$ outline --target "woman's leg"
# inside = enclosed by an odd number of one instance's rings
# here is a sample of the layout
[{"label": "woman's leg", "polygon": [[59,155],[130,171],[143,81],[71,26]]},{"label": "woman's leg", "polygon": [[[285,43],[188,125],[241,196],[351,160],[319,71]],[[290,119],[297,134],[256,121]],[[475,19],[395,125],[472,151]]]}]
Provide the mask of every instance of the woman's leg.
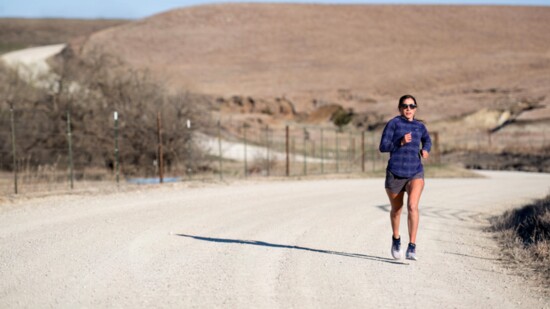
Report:
[{"label": "woman's leg", "polygon": [[416,243],[416,236],[418,227],[419,219],[419,213],[418,208],[419,202],[424,185],[424,179],[419,178],[417,179],[412,179],[407,186],[408,202],[407,206],[408,214],[408,226],[410,241],[410,243]]},{"label": "woman's leg", "polygon": [[391,206],[390,217],[393,234],[393,236],[396,240],[399,236],[399,232],[400,218],[403,204],[404,192],[396,193],[391,192],[390,190],[386,189],[387,194],[390,201]]}]

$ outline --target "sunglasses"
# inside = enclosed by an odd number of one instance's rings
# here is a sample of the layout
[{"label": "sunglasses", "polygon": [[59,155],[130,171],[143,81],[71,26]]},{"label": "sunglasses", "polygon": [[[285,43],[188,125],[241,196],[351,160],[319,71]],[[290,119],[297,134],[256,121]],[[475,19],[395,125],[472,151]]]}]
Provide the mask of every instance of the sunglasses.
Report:
[{"label": "sunglasses", "polygon": [[409,109],[413,110],[417,108],[417,105],[415,104],[400,104],[399,107],[403,109],[411,108]]}]

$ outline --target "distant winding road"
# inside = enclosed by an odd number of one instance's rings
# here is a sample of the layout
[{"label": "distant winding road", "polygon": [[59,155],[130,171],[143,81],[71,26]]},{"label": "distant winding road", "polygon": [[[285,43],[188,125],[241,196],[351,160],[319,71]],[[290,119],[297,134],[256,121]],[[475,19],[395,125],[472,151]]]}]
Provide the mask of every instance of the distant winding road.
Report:
[{"label": "distant winding road", "polygon": [[1,55],[0,59],[9,66],[20,69],[19,70],[20,75],[26,79],[32,79],[41,78],[50,73],[50,67],[47,62],[47,59],[61,52],[65,48],[66,44],[57,44],[53,45],[35,47],[14,51]]}]

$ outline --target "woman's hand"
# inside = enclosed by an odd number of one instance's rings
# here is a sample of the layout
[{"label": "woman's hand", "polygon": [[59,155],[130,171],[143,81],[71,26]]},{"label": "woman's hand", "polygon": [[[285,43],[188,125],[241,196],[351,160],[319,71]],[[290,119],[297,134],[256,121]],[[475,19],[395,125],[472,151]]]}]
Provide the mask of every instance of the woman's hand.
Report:
[{"label": "woman's hand", "polygon": [[422,158],[427,159],[428,159],[429,155],[429,152],[425,150],[421,150],[421,154]]},{"label": "woman's hand", "polygon": [[410,133],[405,134],[401,141],[401,146],[405,145],[406,144],[411,142],[412,140],[412,132],[408,132]]}]

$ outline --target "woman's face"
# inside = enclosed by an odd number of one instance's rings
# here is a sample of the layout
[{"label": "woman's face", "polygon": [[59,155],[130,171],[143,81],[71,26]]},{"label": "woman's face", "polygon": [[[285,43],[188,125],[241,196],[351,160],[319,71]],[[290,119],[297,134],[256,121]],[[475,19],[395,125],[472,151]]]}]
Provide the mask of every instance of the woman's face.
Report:
[{"label": "woman's face", "polygon": [[413,120],[416,112],[416,105],[413,99],[412,98],[408,98],[404,100],[404,101],[399,107],[400,114],[408,120],[411,121]]}]

